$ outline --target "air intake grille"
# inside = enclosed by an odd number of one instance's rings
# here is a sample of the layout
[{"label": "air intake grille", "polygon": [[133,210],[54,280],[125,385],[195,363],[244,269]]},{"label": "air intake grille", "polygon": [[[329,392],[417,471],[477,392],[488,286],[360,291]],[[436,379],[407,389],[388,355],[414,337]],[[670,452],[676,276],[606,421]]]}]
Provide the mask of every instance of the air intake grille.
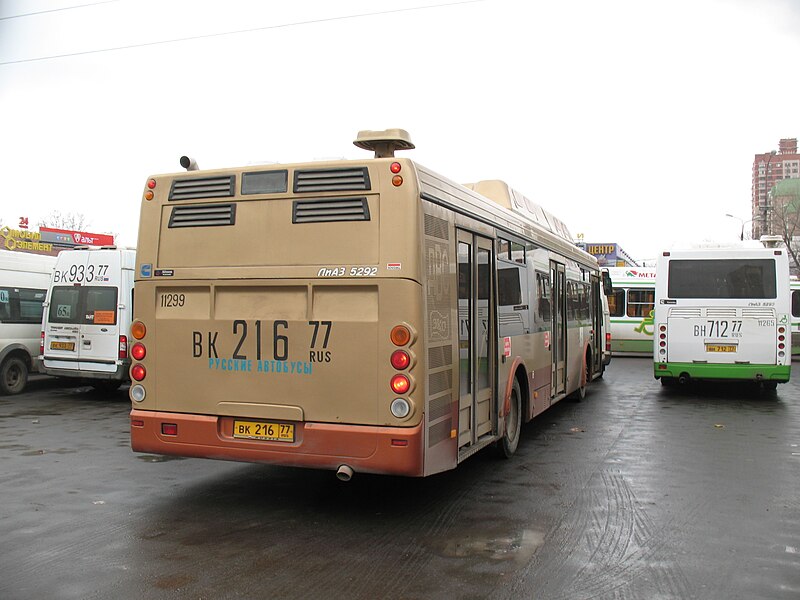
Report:
[{"label": "air intake grille", "polygon": [[337,191],[349,191],[362,190],[366,191],[371,189],[368,168],[361,168],[306,170],[298,170],[294,172],[293,192],[297,193]]},{"label": "air intake grille", "polygon": [[224,226],[235,224],[235,204],[211,204],[205,205],[177,206],[173,207],[168,226],[170,228],[193,227]]},{"label": "air intake grille", "polygon": [[764,307],[766,308],[742,308],[742,317],[747,318],[775,319],[776,313],[774,309]]},{"label": "air intake grille", "polygon": [[369,209],[366,197],[359,198],[340,198],[305,200],[297,200],[293,202],[292,223],[301,223],[347,221],[370,221]]},{"label": "air intake grille", "polygon": [[229,176],[210,177],[202,178],[178,179],[173,181],[169,197],[169,201],[211,198],[230,197],[234,196],[235,184],[235,176]]}]

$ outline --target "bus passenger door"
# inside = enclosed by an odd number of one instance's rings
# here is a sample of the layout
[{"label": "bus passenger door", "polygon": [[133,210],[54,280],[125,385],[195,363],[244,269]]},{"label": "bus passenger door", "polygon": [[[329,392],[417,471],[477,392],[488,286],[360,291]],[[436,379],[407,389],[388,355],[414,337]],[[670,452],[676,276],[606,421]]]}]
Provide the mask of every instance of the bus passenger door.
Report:
[{"label": "bus passenger door", "polygon": [[457,244],[459,289],[458,300],[459,332],[459,449],[475,444],[480,437],[494,432],[494,418],[497,412],[494,406],[495,355],[494,309],[494,295],[492,287],[493,247],[492,241],[467,232],[459,231]]},{"label": "bus passenger door", "polygon": [[603,349],[605,342],[605,336],[602,295],[603,293],[602,286],[599,277],[595,275],[591,275],[591,295],[590,302],[592,318],[592,338],[590,343],[591,347],[592,358],[591,373],[596,374],[602,372]]},{"label": "bus passenger door", "polygon": [[566,285],[565,268],[563,264],[551,261],[550,265],[552,286],[551,285],[552,327],[551,354],[552,360],[552,397],[558,396],[566,392],[566,354],[567,332],[566,297]]}]

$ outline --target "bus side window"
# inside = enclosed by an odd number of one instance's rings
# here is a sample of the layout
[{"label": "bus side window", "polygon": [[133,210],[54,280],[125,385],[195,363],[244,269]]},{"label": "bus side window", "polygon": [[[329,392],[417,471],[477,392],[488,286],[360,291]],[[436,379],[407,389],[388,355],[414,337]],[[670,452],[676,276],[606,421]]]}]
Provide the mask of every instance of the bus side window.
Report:
[{"label": "bus side window", "polygon": [[539,323],[539,330],[549,329],[551,319],[550,296],[550,280],[548,275],[540,272],[536,272],[536,278],[537,308],[536,312]]},{"label": "bus side window", "polygon": [[515,242],[512,242],[511,247],[511,258],[515,263],[524,264],[526,263],[526,251],[524,246]]},{"label": "bus side window", "polygon": [[35,289],[19,289],[19,309],[18,322],[23,323],[42,323],[43,304],[45,296],[45,290]]},{"label": "bus side window", "polygon": [[498,278],[499,332],[500,337],[516,335],[530,332],[530,310],[528,305],[527,272],[522,265],[505,266],[509,263],[503,263],[499,261]]},{"label": "bus side window", "polygon": [[519,273],[520,269],[512,267],[508,268],[500,268],[498,271],[498,294],[500,306],[510,306],[522,304],[522,298]]},{"label": "bus side window", "polygon": [[9,289],[3,288],[0,291],[0,322],[7,322],[11,320],[11,308],[10,293]]},{"label": "bus side window", "polygon": [[610,295],[608,295],[608,299],[609,313],[611,317],[622,317],[625,313],[625,289],[614,289]]},{"label": "bus side window", "polygon": [[641,290],[628,290],[628,297],[627,316],[632,317],[647,317],[654,308],[654,290],[650,289],[643,289]]},{"label": "bus side window", "polygon": [[800,317],[800,290],[792,291],[791,300],[791,306],[792,316],[796,317]]}]

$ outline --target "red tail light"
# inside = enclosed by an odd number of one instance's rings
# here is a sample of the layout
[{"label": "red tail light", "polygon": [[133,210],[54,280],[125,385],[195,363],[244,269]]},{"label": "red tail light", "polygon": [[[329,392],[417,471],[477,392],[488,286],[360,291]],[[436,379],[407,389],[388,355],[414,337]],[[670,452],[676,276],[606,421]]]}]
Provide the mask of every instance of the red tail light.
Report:
[{"label": "red tail light", "polygon": [[393,367],[398,370],[402,370],[406,369],[409,365],[411,361],[410,355],[406,351],[402,350],[396,350],[391,356],[390,361]]},{"label": "red tail light", "polygon": [[44,352],[45,338],[45,332],[43,331],[41,332],[40,345],[39,354],[43,356]]},{"label": "red tail light", "polygon": [[118,356],[120,359],[124,359],[128,358],[128,353],[127,336],[122,336],[122,334],[119,338],[119,352]]},{"label": "red tail light", "polygon": [[605,333],[605,350],[610,352],[611,348],[611,343],[612,337],[610,332]]},{"label": "red tail light", "polygon": [[144,366],[140,364],[135,364],[131,369],[130,373],[132,378],[137,381],[142,381],[146,376],[146,371]]},{"label": "red tail light", "polygon": [[146,349],[144,344],[137,342],[132,346],[131,350],[131,354],[132,358],[138,361],[143,360],[146,355]]},{"label": "red tail light", "polygon": [[404,375],[395,375],[391,380],[390,385],[392,390],[397,394],[404,394],[408,392],[410,388],[410,380]]}]

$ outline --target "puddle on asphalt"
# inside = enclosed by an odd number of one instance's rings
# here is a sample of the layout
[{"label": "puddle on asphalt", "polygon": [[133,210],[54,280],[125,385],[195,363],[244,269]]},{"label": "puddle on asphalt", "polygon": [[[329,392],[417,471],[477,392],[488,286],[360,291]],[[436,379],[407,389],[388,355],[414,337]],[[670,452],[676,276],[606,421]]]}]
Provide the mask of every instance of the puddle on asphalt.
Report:
[{"label": "puddle on asphalt", "polygon": [[136,458],[145,462],[155,463],[164,462],[175,460],[184,460],[184,457],[176,456],[154,455],[137,455]]},{"label": "puddle on asphalt", "polygon": [[527,529],[509,536],[484,536],[472,534],[462,538],[451,539],[445,542],[441,552],[444,556],[454,558],[482,558],[501,561],[506,560],[512,560],[519,563],[527,563],[544,542],[544,533]]},{"label": "puddle on asphalt", "polygon": [[25,452],[20,453],[23,456],[37,456],[47,454],[69,454],[78,452],[76,449],[58,448],[60,449],[45,449],[40,449],[32,450]]},{"label": "puddle on asphalt", "polygon": [[39,449],[37,450],[32,450],[21,453],[22,456],[31,456],[44,455],[48,451],[44,449]]}]

